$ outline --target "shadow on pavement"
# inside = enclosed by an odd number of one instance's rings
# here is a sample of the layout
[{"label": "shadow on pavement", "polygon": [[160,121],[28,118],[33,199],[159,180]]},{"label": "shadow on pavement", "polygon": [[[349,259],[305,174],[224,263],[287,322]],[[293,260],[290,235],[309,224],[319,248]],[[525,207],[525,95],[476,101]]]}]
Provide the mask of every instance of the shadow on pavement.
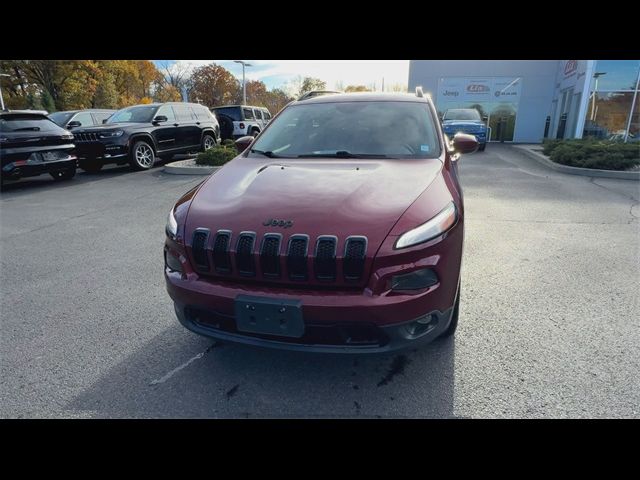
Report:
[{"label": "shadow on pavement", "polygon": [[167,329],[116,366],[103,374],[100,379],[69,403],[66,408],[89,416],[115,418],[129,417],[252,418],[276,417],[281,418],[329,417],[368,418],[411,418],[415,417],[448,418],[453,417],[454,373],[454,339],[439,340],[420,349],[380,355],[328,355],[281,351],[227,344],[218,344],[213,340],[196,336],[177,325]]}]

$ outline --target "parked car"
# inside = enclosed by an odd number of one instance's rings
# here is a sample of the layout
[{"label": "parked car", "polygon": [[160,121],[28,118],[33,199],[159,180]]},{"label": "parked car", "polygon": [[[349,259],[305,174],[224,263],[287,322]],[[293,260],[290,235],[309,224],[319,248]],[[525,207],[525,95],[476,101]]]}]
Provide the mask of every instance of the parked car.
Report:
[{"label": "parked car", "polygon": [[101,109],[88,109],[86,110],[61,111],[49,114],[49,118],[60,126],[69,130],[79,127],[87,127],[101,125],[117,110]]},{"label": "parked car", "polygon": [[461,109],[450,109],[445,112],[442,119],[442,124],[445,134],[451,139],[458,132],[466,133],[475,136],[479,144],[478,151],[484,151],[488,140],[487,136],[488,128],[485,121],[477,110],[472,108],[469,109],[463,108]]},{"label": "parked car", "polygon": [[246,135],[257,136],[266,126],[272,117],[271,113],[265,107],[260,107],[241,105],[229,105],[211,108],[211,111],[216,115],[221,128],[223,141],[229,138],[236,139]]},{"label": "parked car", "polygon": [[310,91],[302,95],[298,98],[298,102],[309,98],[313,98],[318,96],[325,95],[337,94],[344,93],[340,91],[322,90],[316,90],[314,91]]},{"label": "parked car", "polygon": [[15,110],[13,111],[0,111],[0,148],[1,170],[0,178],[2,182],[49,173],[56,180],[67,180],[74,177],[76,170],[76,158],[72,153],[74,149],[73,136],[70,132],[58,126],[46,116],[46,112],[42,112],[26,110]]},{"label": "parked car", "polygon": [[144,170],[152,167],[157,158],[171,158],[174,154],[209,149],[216,145],[220,138],[220,127],[215,117],[207,107],[198,104],[170,102],[131,106],[117,111],[102,126],[80,127],[73,129],[79,160],[79,166],[84,170],[90,172],[99,171],[104,164],[115,163],[121,165],[130,164],[133,169]]},{"label": "parked car", "polygon": [[242,153],[177,201],[168,216],[164,253],[166,285],[179,321],[191,331],[225,341],[277,348],[326,352],[380,352],[411,346],[454,334],[458,322],[464,210],[457,169],[459,154],[477,150],[476,137],[458,133],[451,144],[446,143],[432,101],[418,89],[416,96],[404,94],[349,94],[325,96],[294,102],[285,107],[257,139],[248,136],[235,141]]}]

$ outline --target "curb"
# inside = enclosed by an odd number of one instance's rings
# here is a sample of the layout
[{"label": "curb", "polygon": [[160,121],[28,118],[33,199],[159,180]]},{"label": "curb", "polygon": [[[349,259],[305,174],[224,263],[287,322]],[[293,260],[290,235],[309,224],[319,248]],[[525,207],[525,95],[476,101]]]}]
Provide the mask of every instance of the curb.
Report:
[{"label": "curb", "polygon": [[193,159],[188,159],[169,163],[165,165],[163,170],[165,173],[179,175],[210,175],[221,167],[213,166],[196,166]]},{"label": "curb", "polygon": [[[533,146],[511,145],[521,151],[525,154],[539,163],[553,170],[563,173],[582,176],[631,180],[640,181],[640,171],[619,171],[583,168],[557,164],[550,160],[543,154],[533,151]],[[536,144],[534,148],[540,148]]]}]

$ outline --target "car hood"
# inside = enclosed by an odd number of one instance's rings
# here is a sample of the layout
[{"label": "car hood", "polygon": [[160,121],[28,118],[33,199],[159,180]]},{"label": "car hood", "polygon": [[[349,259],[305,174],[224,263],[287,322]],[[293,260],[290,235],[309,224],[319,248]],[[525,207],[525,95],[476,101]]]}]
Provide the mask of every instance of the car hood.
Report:
[{"label": "car hood", "polygon": [[[367,255],[373,255],[402,214],[431,183],[443,168],[440,159],[382,160],[321,159],[266,159],[251,157],[237,157],[210,177],[197,192],[190,206],[186,222],[185,233],[188,243],[196,228],[203,227],[215,232],[222,229],[231,230],[235,238],[240,231],[255,231],[259,239],[264,233],[273,232],[282,233],[286,241],[290,234],[308,234],[312,243],[318,235],[336,235],[340,246],[346,237],[352,235],[365,235],[368,239]],[[292,221],[291,227],[264,225],[269,220]]]}]

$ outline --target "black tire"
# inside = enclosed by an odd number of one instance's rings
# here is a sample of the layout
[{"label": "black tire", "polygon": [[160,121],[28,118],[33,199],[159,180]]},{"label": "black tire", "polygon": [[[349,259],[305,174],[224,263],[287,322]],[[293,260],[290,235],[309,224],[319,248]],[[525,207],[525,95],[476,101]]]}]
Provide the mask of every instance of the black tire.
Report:
[{"label": "black tire", "polygon": [[89,173],[97,173],[102,169],[103,165],[102,163],[94,159],[83,159],[79,161],[79,165],[81,169]]},{"label": "black tire", "polygon": [[450,337],[454,335],[458,325],[459,312],[460,298],[460,285],[459,285],[453,312],[452,315],[451,321],[448,327],[440,336],[440,338],[446,338]]},{"label": "black tire", "polygon": [[205,133],[202,138],[201,147],[201,151],[205,151],[216,146],[218,144],[214,135],[210,133]]},{"label": "black tire", "polygon": [[234,129],[233,120],[228,116],[220,113],[217,117],[220,128],[220,136],[221,140],[233,139],[233,133]]},{"label": "black tire", "polygon": [[130,151],[129,162],[133,170],[147,170],[153,167],[156,159],[153,147],[147,141],[141,140],[137,140]]},{"label": "black tire", "polygon": [[75,176],[76,172],[76,167],[72,167],[65,170],[61,170],[53,172],[50,172],[50,174],[55,181],[61,181],[68,180],[72,179]]},{"label": "black tire", "polygon": [[486,146],[486,142],[485,144],[480,145],[478,149],[478,151],[483,152],[481,151],[485,151]]}]

